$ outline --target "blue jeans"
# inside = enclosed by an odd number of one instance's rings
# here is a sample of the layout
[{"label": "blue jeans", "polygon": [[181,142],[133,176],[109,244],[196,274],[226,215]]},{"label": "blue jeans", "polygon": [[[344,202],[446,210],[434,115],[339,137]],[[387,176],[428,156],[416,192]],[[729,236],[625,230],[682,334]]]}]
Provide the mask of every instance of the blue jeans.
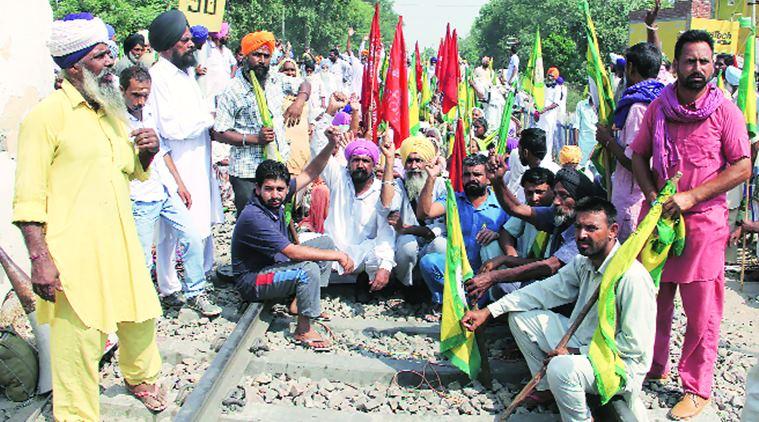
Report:
[{"label": "blue jeans", "polygon": [[[152,254],[153,238],[156,224],[160,218],[172,229],[178,241],[184,268],[184,279],[182,288],[187,298],[192,298],[203,292],[206,287],[206,280],[203,266],[204,252],[202,240],[194,232],[187,208],[178,198],[168,195],[163,201],[147,202],[133,201],[133,214],[139,238],[144,250],[147,265],[150,267],[152,263]],[[166,271],[161,271],[157,268],[159,291],[163,296],[177,292],[178,287],[167,286],[160,274]]]}]

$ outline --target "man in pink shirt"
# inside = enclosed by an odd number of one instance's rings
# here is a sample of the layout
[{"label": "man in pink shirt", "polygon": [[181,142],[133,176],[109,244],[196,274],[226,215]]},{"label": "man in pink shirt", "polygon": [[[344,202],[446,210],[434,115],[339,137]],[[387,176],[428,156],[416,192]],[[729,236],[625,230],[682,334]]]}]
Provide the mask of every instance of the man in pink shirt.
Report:
[{"label": "man in pink shirt", "polygon": [[724,271],[723,258],[729,234],[725,192],[747,180],[751,173],[748,136],[741,111],[714,85],[708,82],[714,73],[712,37],[704,31],[690,30],[681,35],[676,44],[674,65],[679,81],[664,88],[660,96],[649,105],[637,136],[631,147],[633,172],[647,201],[641,214],[645,215],[649,203],[655,200],[657,189],[678,172],[682,173],[676,194],[663,204],[664,215],[684,218],[686,229],[686,245],[681,256],[670,256],[664,268],[657,303],[657,328],[652,367],[648,378],[665,379],[669,372],[669,346],[674,307],[674,295],[679,287],[687,322],[678,369],[685,395],[669,412],[669,418],[677,420],[693,417],[701,412],[710,399],[723,308],[724,286]]},{"label": "man in pink shirt", "polygon": [[[648,105],[659,96],[664,85],[656,79],[661,63],[661,51],[651,43],[643,42],[630,47],[625,54],[627,87],[623,92],[614,113],[614,125],[612,129],[604,125],[597,125],[596,138],[599,143],[608,148],[618,163],[612,175],[612,195],[611,200],[618,212],[619,233],[618,238],[622,243],[636,229],[642,205],[645,198],[638,185],[633,178],[631,157],[633,153],[630,147],[638,132]],[[616,141],[611,129],[619,132]]]}]

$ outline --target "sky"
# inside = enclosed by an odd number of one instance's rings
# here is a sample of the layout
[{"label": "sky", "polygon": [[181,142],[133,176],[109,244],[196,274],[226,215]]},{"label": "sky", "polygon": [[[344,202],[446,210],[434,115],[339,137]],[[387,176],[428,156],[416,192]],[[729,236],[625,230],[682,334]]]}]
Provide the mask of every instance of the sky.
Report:
[{"label": "sky", "polygon": [[440,39],[444,35],[446,22],[450,22],[452,29],[456,29],[459,36],[464,38],[468,35],[474,21],[479,13],[479,9],[489,0],[395,0],[393,7],[396,13],[403,16],[404,24],[404,35],[407,46],[413,46],[414,41],[419,41],[420,51],[429,46],[436,50]]}]

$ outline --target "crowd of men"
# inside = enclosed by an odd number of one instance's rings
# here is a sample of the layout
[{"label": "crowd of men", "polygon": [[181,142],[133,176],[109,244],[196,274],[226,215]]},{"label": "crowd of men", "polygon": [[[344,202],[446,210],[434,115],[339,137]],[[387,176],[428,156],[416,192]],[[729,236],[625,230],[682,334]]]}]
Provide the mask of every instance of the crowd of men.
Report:
[{"label": "crowd of men", "polygon": [[[51,324],[54,416],[58,420],[98,420],[98,363],[107,333],[119,335],[121,368],[128,390],[154,412],[167,408],[165,393],[158,386],[161,365],[154,325],[163,308],[186,306],[210,318],[222,312],[209,293],[208,274],[215,268],[213,226],[224,221],[222,198],[232,197],[237,216],[231,243],[233,281],[244,301],[291,300],[289,309],[297,318],[294,340],[312,350],[328,350],[333,344],[313,328],[312,320],[328,318],[320,308],[321,289],[336,279],[355,283],[355,300],[366,304],[378,293],[400,289],[408,302],[430,301],[439,308],[427,318],[439,321],[446,261],[447,168],[460,165],[463,190],[455,195],[466,254],[475,274],[464,286],[474,309],[461,320],[472,331],[488,320],[508,313],[508,327],[533,374],[550,358],[547,375],[529,401],[533,406],[555,400],[564,421],[591,420],[585,394],[598,392],[587,350],[599,316],[592,310],[566,348],[555,347],[599,283],[608,262],[650,208],[664,182],[680,171],[679,191],[662,205],[666,216],[684,219],[688,239],[683,253],[666,261],[658,294],[647,270],[637,261],[625,272],[617,287],[617,348],[627,372],[621,393],[638,418],[646,418],[639,395],[644,379],[665,381],[671,372],[669,350],[675,294],[679,289],[688,322],[678,369],[684,395],[669,413],[674,420],[699,415],[711,396],[725,285],[723,258],[731,233],[726,196],[750,177],[752,153],[743,117],[729,95],[712,82],[716,67],[735,59],[714,55],[714,40],[704,31],[687,31],[679,37],[669,72],[655,43],[637,43],[615,61],[618,98],[613,127],[598,125],[591,97],[577,105],[574,142],[562,130],[568,92],[557,67],[547,69],[545,107],[534,114],[527,96],[520,91],[516,111],[524,111],[526,128],[513,121],[506,156],[495,154],[493,132],[499,127],[505,100],[521,67],[514,47],[507,68],[495,73],[489,57],[473,70],[472,82],[482,107],[474,109],[468,155],[459,163],[450,163],[449,126],[441,116],[439,95],[434,98],[419,133],[397,143],[386,133],[372,140],[359,105],[365,50],[333,49],[322,59],[307,50],[297,62],[291,48],[264,30],[246,34],[234,55],[228,47],[230,26],[225,23],[217,33],[190,24],[175,8],[156,16],[147,30],[124,37],[122,58],[103,20],[84,12],[55,20],[49,48],[60,71],[58,89],[31,111],[20,127],[13,221],[20,226],[28,246],[35,292],[39,295],[41,320]],[[587,159],[596,143],[610,150],[617,164],[607,187]],[[728,66],[727,86],[735,85]],[[155,265],[155,289],[149,271]]]}]

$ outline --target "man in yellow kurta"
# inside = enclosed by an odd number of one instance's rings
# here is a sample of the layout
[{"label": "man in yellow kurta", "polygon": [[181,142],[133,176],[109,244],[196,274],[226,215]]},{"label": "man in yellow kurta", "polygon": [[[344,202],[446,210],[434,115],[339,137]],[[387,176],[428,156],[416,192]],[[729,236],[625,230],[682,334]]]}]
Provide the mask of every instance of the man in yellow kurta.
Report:
[{"label": "man in yellow kurta", "polygon": [[120,368],[130,392],[152,410],[159,411],[166,407],[165,394],[156,386],[162,362],[155,341],[155,318],[161,315],[161,309],[147,270],[132,216],[128,182],[132,178],[145,179],[148,166],[158,148],[158,139],[152,130],[142,129],[129,133],[122,118],[125,109],[111,70],[114,61],[106,44],[107,34],[103,21],[88,14],[75,14],[54,22],[49,47],[54,60],[63,70],[64,80],[61,88],[40,102],[22,122],[19,137],[13,220],[22,229],[32,263],[32,283],[38,297],[38,312],[42,323],[50,323],[54,414],[56,420],[99,420],[99,363],[107,334],[116,332],[120,342]]}]

